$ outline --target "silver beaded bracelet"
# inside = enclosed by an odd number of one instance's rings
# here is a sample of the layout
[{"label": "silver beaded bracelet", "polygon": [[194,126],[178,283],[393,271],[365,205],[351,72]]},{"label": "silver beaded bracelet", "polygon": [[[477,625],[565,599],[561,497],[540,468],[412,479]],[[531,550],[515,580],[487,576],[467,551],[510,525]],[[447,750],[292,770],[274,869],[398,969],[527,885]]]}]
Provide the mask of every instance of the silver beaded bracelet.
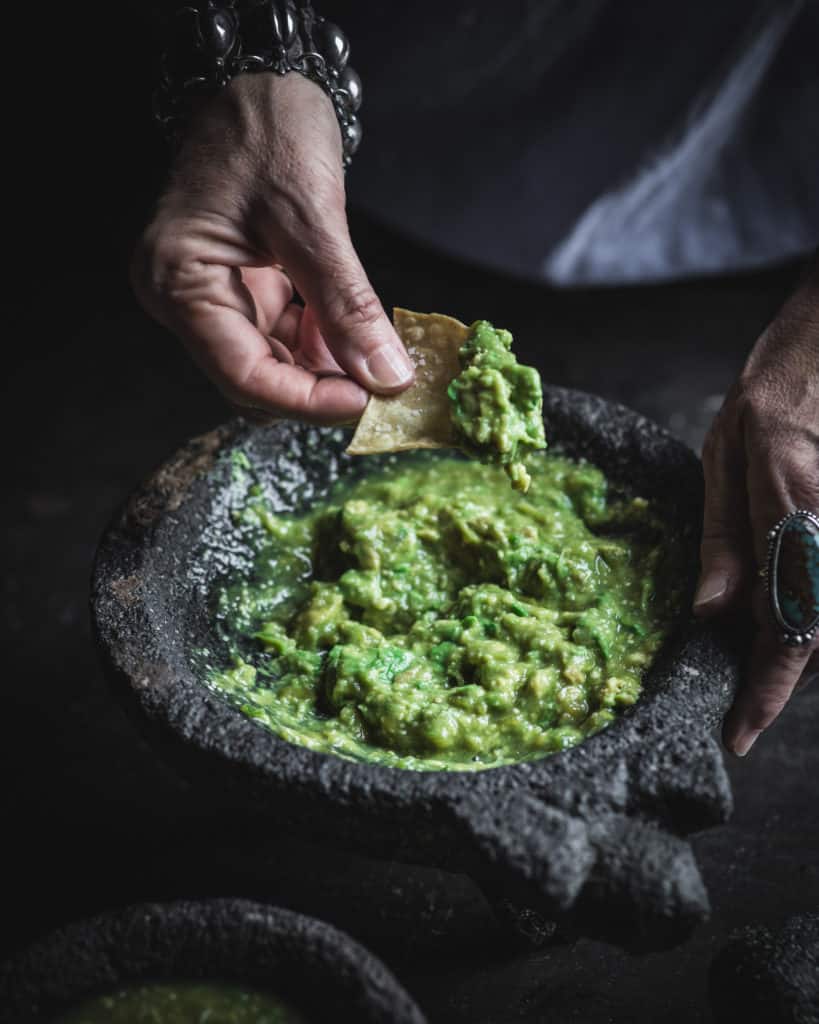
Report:
[{"label": "silver beaded bracelet", "polygon": [[194,99],[217,92],[239,74],[267,72],[283,75],[295,70],[320,86],[332,101],[341,132],[345,169],[360,144],[363,129],[357,115],[362,99],[362,85],[358,75],[348,64],[350,45],[341,29],[314,12],[310,3],[297,3],[292,0],[208,0],[176,6],[166,23],[166,46],[161,58],[160,79],[154,97],[154,115],[170,142],[179,141]]}]

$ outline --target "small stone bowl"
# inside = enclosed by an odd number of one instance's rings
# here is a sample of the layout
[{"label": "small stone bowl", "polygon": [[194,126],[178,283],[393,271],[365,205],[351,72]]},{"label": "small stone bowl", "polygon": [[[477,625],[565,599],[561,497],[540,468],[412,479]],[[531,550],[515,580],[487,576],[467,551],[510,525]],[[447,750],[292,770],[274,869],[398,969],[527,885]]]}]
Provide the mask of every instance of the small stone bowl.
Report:
[{"label": "small stone bowl", "polygon": [[236,984],[280,996],[310,1021],[353,1020],[368,1024],[425,1024],[425,1016],[383,964],[349,936],[326,923],[279,908],[239,899],[215,899],[202,901],[142,904],[94,917],[56,931],[0,967],[0,1024],[49,1024],[54,1018],[89,998],[125,986],[150,982],[206,981]]},{"label": "small stone bowl", "polygon": [[660,427],[626,408],[580,392],[549,388],[544,394],[544,420],[552,450],[597,463],[614,483],[655,501],[685,547],[687,572],[682,584],[686,610],[646,678],[642,699],[615,723],[573,749],[535,761],[477,772],[409,771],[348,761],[287,743],[205,689],[194,667],[196,650],[216,648],[207,599],[216,579],[243,566],[246,555],[231,535],[229,509],[241,501],[245,486],[230,459],[237,449],[247,454],[270,502],[280,511],[299,509],[321,499],[339,476],[360,476],[378,467],[379,460],[346,457],[343,432],[284,422],[258,429],[237,421],[188,443],[131,497],[101,540],[94,571],[92,605],[96,633],[107,669],[124,704],[156,748],[190,777],[262,821],[330,846],[335,844],[372,856],[426,864],[472,876],[493,904],[516,919],[562,921],[571,931],[613,941],[632,949],[660,948],[681,941],[709,912],[708,898],[686,834],[727,820],[732,799],[721,752],[711,733],[729,705],[739,674],[737,640],[723,628],[693,621],[687,610],[697,577],[703,494],[702,468],[696,455]]}]

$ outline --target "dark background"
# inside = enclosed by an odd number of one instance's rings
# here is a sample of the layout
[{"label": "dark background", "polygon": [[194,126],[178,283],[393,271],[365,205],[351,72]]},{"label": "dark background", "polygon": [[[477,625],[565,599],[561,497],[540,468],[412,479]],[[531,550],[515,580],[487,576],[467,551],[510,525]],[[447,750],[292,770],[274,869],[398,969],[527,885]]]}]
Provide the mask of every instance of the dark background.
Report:
[{"label": "dark background", "polygon": [[[138,309],[127,288],[127,254],[163,173],[163,153],[145,113],[149,63],[136,60],[147,24],[142,14],[112,27],[132,65],[127,74],[114,58],[85,65],[70,58],[78,28],[68,13],[48,16],[49,37],[71,69],[46,94],[37,120],[14,148],[22,189],[10,198],[8,215],[22,223],[12,299],[24,298],[10,323],[3,380],[6,499],[3,504],[2,640],[3,870],[0,951],[6,954],[61,921],[138,899],[201,895],[255,895],[315,914],[348,929],[388,961],[435,1022],[580,1021],[707,1022],[706,967],[731,928],[748,922],[781,923],[790,913],[819,905],[819,688],[803,690],[746,760],[729,759],[737,806],[732,823],[696,838],[696,848],[714,905],[713,919],[678,950],[636,958],[591,941],[522,954],[496,930],[478,894],[465,879],[308,849],[286,838],[262,841],[240,823],[213,819],[205,795],[189,791],[137,738],[103,682],[90,635],[87,607],[88,578],[96,541],[118,502],[183,440],[226,419],[227,407],[168,335]],[[790,264],[752,274],[652,287],[562,293],[469,267],[405,241],[360,213],[352,213],[353,236],[384,305],[444,311],[466,320],[484,316],[513,330],[521,358],[537,364],[546,381],[590,390],[627,403],[670,427],[695,447],[754,340],[793,285],[799,267]]]}]

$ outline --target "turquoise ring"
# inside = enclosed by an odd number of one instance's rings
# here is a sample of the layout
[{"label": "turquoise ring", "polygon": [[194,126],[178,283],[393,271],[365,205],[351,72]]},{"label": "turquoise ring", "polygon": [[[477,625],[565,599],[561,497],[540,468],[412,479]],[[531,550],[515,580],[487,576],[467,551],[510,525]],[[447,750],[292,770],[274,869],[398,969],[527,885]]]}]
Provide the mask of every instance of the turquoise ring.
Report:
[{"label": "turquoise ring", "polygon": [[781,518],[768,533],[768,553],[767,564],[763,572],[766,583],[771,611],[777,631],[783,643],[794,645],[809,643],[819,634],[819,514],[805,509],[799,509]]}]

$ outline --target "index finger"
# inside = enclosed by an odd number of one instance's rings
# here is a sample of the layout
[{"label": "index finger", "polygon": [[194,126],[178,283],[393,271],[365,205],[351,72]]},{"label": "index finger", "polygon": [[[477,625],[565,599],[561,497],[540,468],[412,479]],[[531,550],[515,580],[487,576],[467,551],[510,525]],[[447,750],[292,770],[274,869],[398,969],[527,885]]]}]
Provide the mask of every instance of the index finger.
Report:
[{"label": "index finger", "polygon": [[782,643],[774,631],[767,607],[767,597],[761,587],[756,595],[758,629],[751,648],[748,673],[723,724],[723,742],[728,749],[739,756],[747,754],[760,734],[772,724],[788,702],[813,653],[809,648],[792,646]]},{"label": "index finger", "polygon": [[174,326],[196,361],[232,403],[241,407],[265,412],[271,415],[329,425],[353,421],[362,415],[369,394],[349,377],[338,375],[319,376],[299,366],[279,361],[272,352],[270,343],[243,313],[230,307],[209,303],[202,307],[188,310],[183,320]]}]

